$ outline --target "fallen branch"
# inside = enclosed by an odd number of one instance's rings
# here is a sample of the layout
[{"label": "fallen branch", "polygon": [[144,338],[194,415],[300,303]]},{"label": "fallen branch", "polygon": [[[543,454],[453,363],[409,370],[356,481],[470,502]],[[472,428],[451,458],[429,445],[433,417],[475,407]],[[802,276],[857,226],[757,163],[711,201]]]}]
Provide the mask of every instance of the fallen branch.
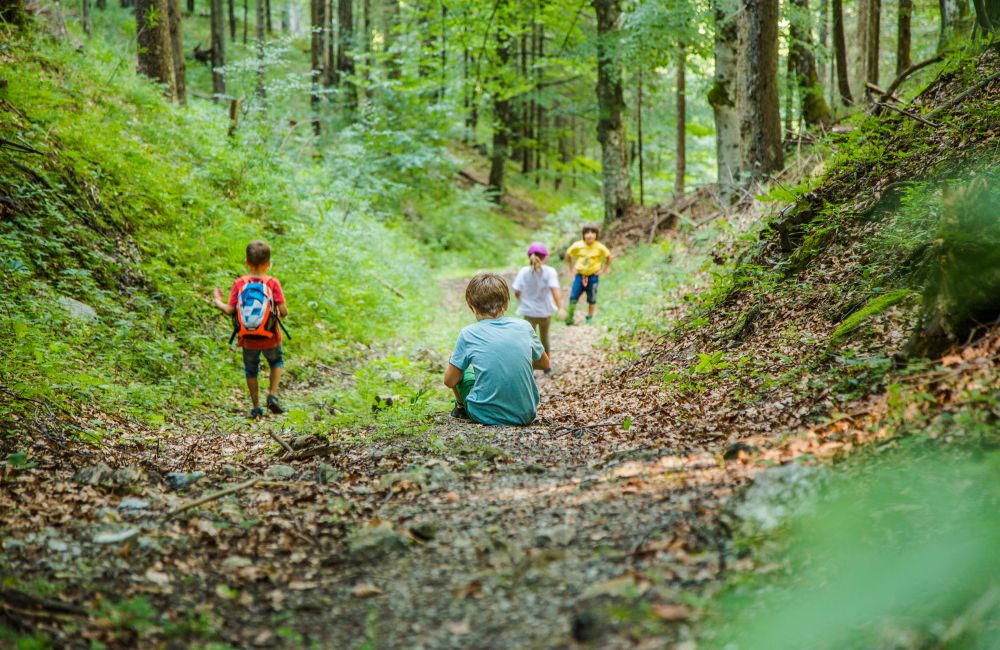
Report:
[{"label": "fallen branch", "polygon": [[889,86],[886,90],[887,94],[892,95],[906,79],[916,72],[925,67],[941,61],[948,53],[948,51],[944,51],[934,57],[919,63],[912,65],[901,73],[897,77]]},{"label": "fallen branch", "polygon": [[209,502],[217,500],[225,496],[236,493],[253,486],[259,482],[260,478],[255,478],[247,481],[205,496],[178,507],[170,511],[164,518],[165,521],[170,519],[181,513]]},{"label": "fallen branch", "polygon": [[26,145],[3,138],[0,138],[0,146],[11,148],[24,153],[30,153],[38,155],[44,155],[44,153],[38,150]]},{"label": "fallen branch", "polygon": [[293,450],[291,446],[280,437],[268,428],[267,432],[269,436],[281,445],[285,450],[286,454],[292,454],[294,450]]},{"label": "fallen branch", "polygon": [[879,102],[877,106],[885,107],[921,123],[925,124],[934,128],[939,128],[940,125],[930,121],[918,115],[884,102]]},{"label": "fallen branch", "polygon": [[287,457],[286,460],[293,461],[302,460],[318,456],[324,456],[332,454],[339,450],[338,446],[331,444],[308,448],[301,450]]},{"label": "fallen branch", "polygon": [[384,287],[400,298],[404,298],[406,297],[404,293],[391,285],[382,278],[376,278]]},{"label": "fallen branch", "polygon": [[939,114],[945,110],[959,103],[970,95],[981,89],[992,82],[1000,78],[1000,73],[997,73],[963,92],[954,98],[939,106],[930,113],[927,117],[933,117]]},{"label": "fallen branch", "polygon": [[890,93],[889,92],[870,82],[866,82],[865,86],[869,90],[875,93],[885,97],[890,100],[896,102],[900,104],[904,103],[902,99],[895,95]]}]

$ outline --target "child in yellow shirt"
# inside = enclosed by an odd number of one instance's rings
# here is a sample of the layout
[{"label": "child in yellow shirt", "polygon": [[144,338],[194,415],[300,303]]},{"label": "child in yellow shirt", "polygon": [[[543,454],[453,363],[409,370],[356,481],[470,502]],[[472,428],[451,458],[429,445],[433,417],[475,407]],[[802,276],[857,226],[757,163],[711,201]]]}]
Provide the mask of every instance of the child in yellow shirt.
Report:
[{"label": "child in yellow shirt", "polygon": [[571,275],[575,274],[570,295],[565,325],[573,325],[576,304],[582,294],[586,292],[588,305],[587,324],[591,322],[596,313],[598,277],[609,268],[612,260],[609,249],[597,240],[599,235],[599,228],[597,224],[587,222],[582,229],[583,239],[572,244],[565,254]]}]

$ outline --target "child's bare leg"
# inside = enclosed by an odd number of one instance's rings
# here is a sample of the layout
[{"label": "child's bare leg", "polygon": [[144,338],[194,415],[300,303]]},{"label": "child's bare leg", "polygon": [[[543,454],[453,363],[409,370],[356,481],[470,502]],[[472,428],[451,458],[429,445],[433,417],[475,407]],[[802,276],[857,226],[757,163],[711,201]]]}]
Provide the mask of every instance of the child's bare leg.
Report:
[{"label": "child's bare leg", "polygon": [[253,406],[255,408],[259,408],[259,383],[257,377],[248,377],[246,380]]},{"label": "child's bare leg", "polygon": [[588,305],[588,316],[592,318],[596,313],[597,305],[596,303],[592,303]]},{"label": "child's bare leg", "polygon": [[269,373],[269,395],[277,395],[280,384],[280,381],[283,369],[282,367],[271,367]]}]

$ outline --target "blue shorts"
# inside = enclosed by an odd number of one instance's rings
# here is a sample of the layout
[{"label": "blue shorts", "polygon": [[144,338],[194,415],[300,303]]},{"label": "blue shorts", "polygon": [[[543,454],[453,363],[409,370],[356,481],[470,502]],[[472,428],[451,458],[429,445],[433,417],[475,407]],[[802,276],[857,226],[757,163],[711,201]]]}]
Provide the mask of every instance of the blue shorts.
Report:
[{"label": "blue shorts", "polygon": [[271,349],[251,349],[243,348],[242,350],[244,369],[246,378],[254,378],[258,377],[260,366],[260,358],[262,354],[270,369],[283,367],[283,358],[282,347],[280,344],[276,347]]},{"label": "blue shorts", "polygon": [[588,304],[597,304],[597,287],[599,280],[599,275],[592,275],[588,276],[588,283],[586,287],[583,286],[583,276],[580,274],[576,274],[572,286],[569,301],[570,304],[575,304],[583,292],[586,292]]}]

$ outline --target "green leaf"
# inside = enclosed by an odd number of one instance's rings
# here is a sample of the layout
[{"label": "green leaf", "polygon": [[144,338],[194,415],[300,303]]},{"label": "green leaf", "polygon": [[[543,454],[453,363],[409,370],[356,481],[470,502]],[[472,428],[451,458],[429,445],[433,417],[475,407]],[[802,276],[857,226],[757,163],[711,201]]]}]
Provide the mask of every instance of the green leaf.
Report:
[{"label": "green leaf", "polygon": [[630,415],[625,418],[622,425],[624,431],[627,432],[629,431],[633,423],[633,419]]}]

